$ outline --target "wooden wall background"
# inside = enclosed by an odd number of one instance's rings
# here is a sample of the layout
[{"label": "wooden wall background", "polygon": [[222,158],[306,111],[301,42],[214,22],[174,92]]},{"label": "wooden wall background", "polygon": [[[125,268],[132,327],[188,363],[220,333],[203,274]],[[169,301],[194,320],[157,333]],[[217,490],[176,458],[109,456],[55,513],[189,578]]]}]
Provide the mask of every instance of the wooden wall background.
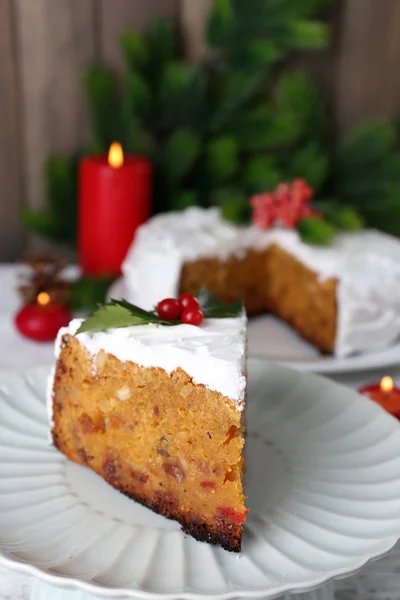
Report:
[{"label": "wooden wall background", "polygon": [[[50,153],[71,151],[86,139],[87,129],[81,87],[82,75],[87,65],[100,58],[118,70],[122,69],[118,46],[118,34],[127,27],[142,28],[156,16],[168,16],[182,20],[189,55],[194,58],[201,52],[203,23],[212,0],[0,0],[0,261],[19,258],[26,244],[26,237],[19,222],[19,213],[23,206],[40,207],[44,197],[42,170],[44,160]],[[380,115],[393,118],[400,107],[400,0],[336,0],[331,17],[334,29],[332,47],[322,55],[309,55],[298,59],[318,77],[324,87],[333,112],[336,127],[339,134],[368,117]]]}]

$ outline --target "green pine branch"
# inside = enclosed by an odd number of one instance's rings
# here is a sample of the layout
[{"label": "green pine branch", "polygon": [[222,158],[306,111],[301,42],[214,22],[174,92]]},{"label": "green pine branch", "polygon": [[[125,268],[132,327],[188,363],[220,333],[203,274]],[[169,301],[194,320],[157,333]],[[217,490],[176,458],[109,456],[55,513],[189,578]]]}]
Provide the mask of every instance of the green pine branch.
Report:
[{"label": "green pine branch", "polygon": [[[157,20],[144,33],[128,30],[120,36],[121,52],[126,62],[126,74],[119,79],[103,64],[88,69],[84,79],[84,89],[93,138],[85,152],[104,152],[112,141],[119,140],[126,150],[148,156],[154,164],[154,210],[182,210],[192,205],[219,206],[226,217],[239,223],[250,219],[249,198],[253,193],[271,190],[280,182],[299,177],[307,180],[316,191],[316,205],[325,209],[323,224],[310,220],[302,226],[302,236],[315,240],[329,237],[332,229],[355,229],[363,223],[400,234],[400,123],[394,127],[382,122],[370,122],[350,134],[337,145],[332,139],[325,101],[319,89],[306,73],[287,70],[287,58],[299,49],[316,52],[328,45],[330,32],[321,15],[332,0],[215,0],[206,30],[206,39],[209,51],[199,65],[190,64],[184,56],[180,30],[173,21]],[[74,243],[76,226],[76,160],[52,158],[46,167],[47,203],[44,211],[25,211],[22,217],[26,227],[48,237]]]}]

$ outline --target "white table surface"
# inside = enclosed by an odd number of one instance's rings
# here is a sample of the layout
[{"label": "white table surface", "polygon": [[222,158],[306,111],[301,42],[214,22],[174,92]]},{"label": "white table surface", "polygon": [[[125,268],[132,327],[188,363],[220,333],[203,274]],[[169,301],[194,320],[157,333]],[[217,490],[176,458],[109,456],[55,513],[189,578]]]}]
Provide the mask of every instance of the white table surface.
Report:
[{"label": "white table surface", "polygon": [[[0,265],[0,377],[36,366],[51,365],[53,358],[53,343],[39,344],[25,340],[17,333],[13,324],[13,315],[19,307],[19,299],[16,289],[18,268],[10,265]],[[400,600],[400,543],[391,553],[381,560],[369,565],[360,574],[337,583],[337,599],[342,600]],[[0,600],[28,600],[31,579],[8,570],[0,566]],[[332,378],[351,387],[356,388],[365,383],[373,381],[379,381],[383,375],[389,374],[400,382],[400,360],[398,368],[381,371],[336,375]]]}]

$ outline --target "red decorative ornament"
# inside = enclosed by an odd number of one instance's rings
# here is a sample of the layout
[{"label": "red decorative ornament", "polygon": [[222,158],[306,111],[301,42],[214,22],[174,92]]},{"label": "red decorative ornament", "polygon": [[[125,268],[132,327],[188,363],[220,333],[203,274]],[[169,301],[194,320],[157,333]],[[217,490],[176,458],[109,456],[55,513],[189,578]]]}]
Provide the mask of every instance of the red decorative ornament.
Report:
[{"label": "red decorative ornament", "polygon": [[72,318],[70,311],[65,305],[51,302],[49,294],[45,292],[41,292],[37,297],[36,303],[24,306],[15,316],[15,324],[19,332],[25,337],[40,342],[47,342],[55,339],[60,328],[66,326]]},{"label": "red decorative ornament", "polygon": [[308,216],[314,216],[319,217],[319,213],[312,208],[309,204],[313,195],[313,190],[303,179],[295,179],[290,186],[288,183],[280,183],[272,193],[265,193],[251,197],[250,203],[253,209],[252,216],[253,223],[260,229],[266,229],[271,227],[280,222],[284,227],[292,229],[304,218]]}]

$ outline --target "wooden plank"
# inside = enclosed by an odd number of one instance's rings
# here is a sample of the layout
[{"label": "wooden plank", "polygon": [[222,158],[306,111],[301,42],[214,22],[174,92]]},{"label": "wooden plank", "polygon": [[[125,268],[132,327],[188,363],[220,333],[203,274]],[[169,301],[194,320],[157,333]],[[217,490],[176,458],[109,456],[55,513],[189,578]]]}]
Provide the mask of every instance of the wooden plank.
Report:
[{"label": "wooden plank", "polygon": [[337,125],[340,132],[344,132],[371,117],[380,116],[391,118],[397,115],[400,104],[400,74],[399,67],[400,45],[400,0],[347,0],[341,2],[340,31],[336,100]]},{"label": "wooden plank", "polygon": [[124,68],[124,62],[120,50],[119,41],[119,37],[122,31],[131,28],[142,30],[153,20],[159,17],[165,17],[176,18],[178,13],[178,0],[99,0],[99,44],[100,54],[103,60],[112,68],[117,72],[123,72]]},{"label": "wooden plank", "polygon": [[19,257],[22,249],[23,241],[23,230],[19,220],[19,215],[21,208],[21,175],[22,167],[19,153],[20,147],[20,137],[18,113],[17,82],[17,61],[13,36],[14,27],[11,0],[0,0],[0,110],[1,114],[0,125],[0,188],[1,192],[0,201],[0,261],[8,261]]},{"label": "wooden plank", "polygon": [[16,8],[18,49],[20,64],[22,99],[22,110],[24,126],[25,189],[28,205],[32,207],[41,207],[44,199],[44,186],[42,172],[44,161],[50,153],[68,153],[76,149],[85,140],[87,133],[87,121],[82,90],[82,76],[87,65],[93,60],[95,52],[94,37],[94,0],[36,0],[28,2],[24,0],[13,0]]},{"label": "wooden plank", "polygon": [[205,40],[205,25],[212,6],[213,0],[181,0],[181,21],[183,29],[186,51],[189,58],[194,62],[200,59],[203,55],[206,49]]}]

